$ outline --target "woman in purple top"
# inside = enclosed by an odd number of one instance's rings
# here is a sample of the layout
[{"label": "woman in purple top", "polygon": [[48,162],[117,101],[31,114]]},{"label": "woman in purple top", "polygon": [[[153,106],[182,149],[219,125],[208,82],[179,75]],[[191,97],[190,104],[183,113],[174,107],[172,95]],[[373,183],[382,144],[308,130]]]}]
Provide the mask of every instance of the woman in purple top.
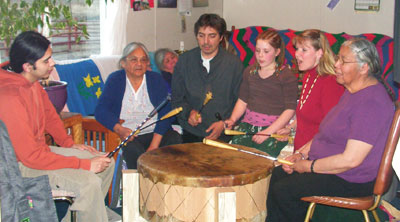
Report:
[{"label": "woman in purple top", "polygon": [[[319,131],[314,138],[293,155],[286,159],[295,163],[291,166],[283,165],[274,169],[272,174],[267,201],[267,221],[303,221],[306,215],[307,203],[300,201],[301,197],[318,195],[352,197],[372,195],[375,180],[394,112],[394,105],[383,84],[381,78],[380,61],[378,53],[374,45],[366,39],[354,38],[344,42],[337,57],[335,65],[337,82],[343,85],[346,89],[338,103],[325,117],[320,125]],[[391,90],[387,90],[392,97]]]}]

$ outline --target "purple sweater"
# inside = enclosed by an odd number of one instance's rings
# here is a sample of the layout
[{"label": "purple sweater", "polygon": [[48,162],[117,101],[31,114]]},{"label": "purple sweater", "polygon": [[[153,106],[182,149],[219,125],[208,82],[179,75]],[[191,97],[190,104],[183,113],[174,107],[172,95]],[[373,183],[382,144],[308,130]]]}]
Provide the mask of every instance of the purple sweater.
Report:
[{"label": "purple sweater", "polygon": [[351,93],[346,90],[335,107],[329,112],[320,124],[319,131],[314,138],[310,149],[309,156],[310,160],[318,159],[337,154],[343,153],[349,139],[358,140],[373,145],[373,147],[362,163],[357,167],[338,174],[336,175],[347,181],[355,183],[363,183],[372,181],[376,178],[379,166],[394,113],[394,106],[383,86],[380,83],[363,89],[355,93]]}]

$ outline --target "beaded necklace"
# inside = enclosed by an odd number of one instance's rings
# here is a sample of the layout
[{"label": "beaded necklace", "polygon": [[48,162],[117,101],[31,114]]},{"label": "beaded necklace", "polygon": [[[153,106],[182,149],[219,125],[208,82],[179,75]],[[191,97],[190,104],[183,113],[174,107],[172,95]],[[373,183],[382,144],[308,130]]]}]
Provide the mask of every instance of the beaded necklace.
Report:
[{"label": "beaded necklace", "polygon": [[316,82],[319,76],[318,73],[312,84],[305,98],[303,100],[304,93],[305,95],[305,90],[307,86],[309,79],[311,75],[308,75],[307,80],[306,78],[306,82],[303,88],[302,93],[300,100],[300,110],[301,110],[303,106],[306,102]]}]

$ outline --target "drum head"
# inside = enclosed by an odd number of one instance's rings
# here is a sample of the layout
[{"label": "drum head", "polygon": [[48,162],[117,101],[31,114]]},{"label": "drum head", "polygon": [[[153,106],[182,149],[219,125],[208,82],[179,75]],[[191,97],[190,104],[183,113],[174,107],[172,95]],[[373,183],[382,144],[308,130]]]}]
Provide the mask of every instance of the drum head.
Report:
[{"label": "drum head", "polygon": [[[138,172],[155,183],[160,182],[166,184],[172,184],[184,186],[199,187],[227,187],[252,183],[268,176],[272,170],[274,166],[271,160],[237,151],[219,148],[199,143],[191,143],[187,144],[182,144],[163,147],[144,153],[138,160]],[[264,154],[266,154],[255,149],[237,145],[232,146],[243,149]]]}]

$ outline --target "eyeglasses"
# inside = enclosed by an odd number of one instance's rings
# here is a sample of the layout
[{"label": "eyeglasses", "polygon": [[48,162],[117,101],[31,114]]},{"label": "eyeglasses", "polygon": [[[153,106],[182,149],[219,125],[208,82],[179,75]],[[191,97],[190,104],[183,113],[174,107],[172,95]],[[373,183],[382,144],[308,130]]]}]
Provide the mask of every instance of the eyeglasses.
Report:
[{"label": "eyeglasses", "polygon": [[139,58],[135,57],[128,57],[125,59],[129,62],[133,62],[131,63],[137,64],[140,60],[140,63],[146,63],[150,60],[146,57]]},{"label": "eyeglasses", "polygon": [[338,55],[336,55],[335,58],[335,63],[339,62],[339,65],[343,65],[347,63],[360,63],[357,61],[345,61],[342,59],[344,58]]}]

